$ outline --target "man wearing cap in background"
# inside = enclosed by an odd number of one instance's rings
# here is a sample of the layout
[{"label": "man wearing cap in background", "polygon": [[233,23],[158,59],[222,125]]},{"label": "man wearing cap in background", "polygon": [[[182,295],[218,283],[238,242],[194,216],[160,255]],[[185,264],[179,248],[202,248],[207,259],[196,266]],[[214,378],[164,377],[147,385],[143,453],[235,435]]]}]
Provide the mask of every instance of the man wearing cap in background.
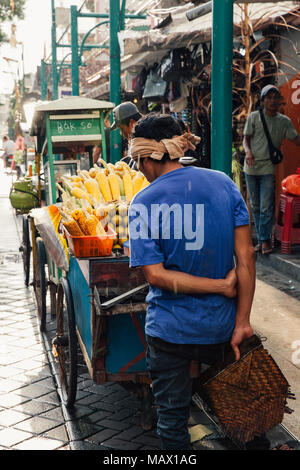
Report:
[{"label": "man wearing cap in background", "polygon": [[[244,165],[245,178],[250,201],[251,210],[253,216],[257,234],[257,244],[254,248],[256,252],[260,251],[264,254],[269,254],[272,250],[272,246],[271,241],[274,216],[275,182],[275,166],[270,159],[269,153],[268,142],[260,115],[259,110],[256,110],[249,115],[244,128],[244,138],[243,143],[246,155]],[[290,119],[286,116],[278,112],[280,105],[281,95],[279,89],[273,85],[266,85],[261,92],[261,103],[265,119],[273,145],[279,149],[284,139],[287,139],[300,146],[300,138]]]},{"label": "man wearing cap in background", "polygon": [[133,131],[136,123],[142,116],[139,111],[137,107],[134,103],[130,102],[124,102],[114,108],[113,113],[114,122],[111,127],[111,131],[119,128],[123,139],[127,140],[127,155],[122,158],[122,161],[124,161],[132,166],[132,164],[135,165],[135,164],[131,157],[130,152],[130,142]]}]

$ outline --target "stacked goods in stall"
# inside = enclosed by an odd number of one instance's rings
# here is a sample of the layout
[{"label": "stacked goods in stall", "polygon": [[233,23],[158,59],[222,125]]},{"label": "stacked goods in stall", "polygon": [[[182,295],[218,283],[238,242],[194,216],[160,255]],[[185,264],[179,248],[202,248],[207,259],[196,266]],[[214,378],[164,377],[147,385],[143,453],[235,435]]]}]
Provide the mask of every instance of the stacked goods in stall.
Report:
[{"label": "stacked goods in stall", "polygon": [[60,209],[62,217],[62,223],[71,237],[85,237],[92,236],[101,237],[115,232],[114,247],[118,249],[122,249],[124,242],[128,240],[128,207],[135,194],[150,184],[142,173],[132,169],[124,162],[117,162],[115,165],[107,163],[101,160],[102,168],[95,164],[89,171],[85,170],[79,171],[77,175],[63,178],[62,182],[63,186],[57,185],[62,195],[62,205]]}]

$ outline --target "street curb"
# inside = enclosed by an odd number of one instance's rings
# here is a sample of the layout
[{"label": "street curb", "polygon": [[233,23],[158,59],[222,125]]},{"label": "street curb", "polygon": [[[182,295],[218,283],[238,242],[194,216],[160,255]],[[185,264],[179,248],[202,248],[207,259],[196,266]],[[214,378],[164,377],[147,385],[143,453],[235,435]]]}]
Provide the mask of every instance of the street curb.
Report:
[{"label": "street curb", "polygon": [[300,266],[292,261],[276,253],[273,253],[269,255],[263,255],[257,252],[256,257],[256,261],[270,268],[274,269],[280,273],[287,275],[295,280],[300,282]]}]

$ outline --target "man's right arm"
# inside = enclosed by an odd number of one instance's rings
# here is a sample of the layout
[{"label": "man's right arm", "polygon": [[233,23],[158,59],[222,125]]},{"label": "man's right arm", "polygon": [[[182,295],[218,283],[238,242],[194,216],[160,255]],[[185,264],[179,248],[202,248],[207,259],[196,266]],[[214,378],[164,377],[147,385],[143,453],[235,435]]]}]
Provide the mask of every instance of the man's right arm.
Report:
[{"label": "man's right arm", "polygon": [[255,266],[254,251],[251,239],[249,226],[244,225],[235,228],[235,247],[236,263],[237,285],[237,307],[235,328],[232,335],[231,344],[235,354],[236,360],[240,359],[239,345],[246,339],[253,335],[253,331],[250,322],[250,315],[255,289],[255,285],[256,271]]},{"label": "man's right arm", "polygon": [[157,264],[141,266],[148,282],[152,286],[171,291],[178,294],[192,295],[197,294],[220,294],[229,297],[236,297],[236,277],[235,268],[232,269],[227,275],[225,279],[215,279],[196,276],[183,272],[165,269],[163,263],[157,263]]}]

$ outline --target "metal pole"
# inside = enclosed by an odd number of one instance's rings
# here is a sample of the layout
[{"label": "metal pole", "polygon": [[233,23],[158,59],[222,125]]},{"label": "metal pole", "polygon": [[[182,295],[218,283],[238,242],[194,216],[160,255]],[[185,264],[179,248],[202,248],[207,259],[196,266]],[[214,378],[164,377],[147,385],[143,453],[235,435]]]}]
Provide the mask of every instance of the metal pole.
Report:
[{"label": "metal pole", "polygon": [[79,96],[79,65],[78,42],[78,15],[76,6],[71,6],[71,40],[72,62],[72,96]]},{"label": "metal pole", "polygon": [[121,30],[125,30],[125,16],[126,4],[126,0],[122,0],[121,11],[121,27],[120,25]]},{"label": "metal pole", "polygon": [[54,100],[58,99],[58,89],[57,68],[57,61],[56,40],[56,24],[55,7],[54,0],[51,0],[52,18],[52,35],[51,33],[52,39],[52,100]]},{"label": "metal pole", "polygon": [[[118,33],[120,30],[120,0],[110,0],[110,101],[115,104],[115,106],[119,105],[121,101],[121,76],[120,53],[120,49],[118,39]],[[120,160],[121,156],[121,137],[119,129],[111,132],[110,159],[113,164]]]},{"label": "metal pole", "polygon": [[46,117],[46,133],[48,148],[48,167],[49,189],[50,201],[47,203],[54,204],[57,202],[56,199],[56,190],[55,177],[54,168],[53,157],[54,157],[53,153],[53,149],[51,137],[51,132],[49,115],[47,112]]},{"label": "metal pole", "polygon": [[[86,46],[85,47],[85,42],[88,37],[93,30],[105,24],[109,23],[109,20],[105,20],[97,24],[90,29],[85,35],[81,43],[79,54],[80,65],[82,61],[82,56],[83,50],[84,50]],[[97,47],[101,48],[101,46],[94,46]]]},{"label": "metal pole", "polygon": [[41,78],[40,76],[41,82],[41,97],[42,101],[46,100],[46,94],[45,77],[45,62],[42,58],[41,63],[41,73],[40,71]]},{"label": "metal pole", "polygon": [[224,0],[221,2],[217,0],[213,0],[213,23],[212,46],[212,108],[211,123],[212,127],[211,140],[211,165],[212,169],[222,171],[231,177],[232,169],[232,66],[233,44],[233,0]]}]

